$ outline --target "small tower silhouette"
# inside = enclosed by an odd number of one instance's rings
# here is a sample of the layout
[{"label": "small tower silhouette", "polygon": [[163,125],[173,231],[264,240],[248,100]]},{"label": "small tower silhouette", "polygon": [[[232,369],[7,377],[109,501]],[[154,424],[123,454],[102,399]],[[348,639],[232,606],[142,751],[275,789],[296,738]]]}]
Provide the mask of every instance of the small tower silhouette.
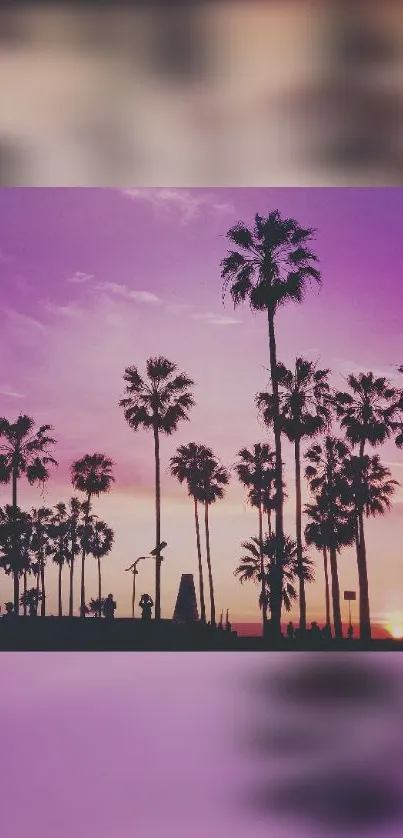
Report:
[{"label": "small tower silhouette", "polygon": [[194,580],[193,574],[182,574],[178,593],[173,618],[173,622],[186,623],[191,623],[198,622],[199,617],[198,612]]}]

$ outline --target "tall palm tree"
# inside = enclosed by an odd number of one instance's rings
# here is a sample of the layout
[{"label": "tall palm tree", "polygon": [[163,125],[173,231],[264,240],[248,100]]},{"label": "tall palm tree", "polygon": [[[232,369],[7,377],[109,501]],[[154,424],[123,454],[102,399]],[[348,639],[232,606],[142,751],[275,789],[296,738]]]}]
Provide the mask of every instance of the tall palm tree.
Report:
[{"label": "tall palm tree", "polygon": [[[91,501],[92,497],[109,492],[115,479],[112,472],[113,465],[113,461],[104,454],[97,452],[91,455],[88,454],[73,463],[71,469],[72,484],[75,489],[82,492],[86,495],[84,528],[88,528],[91,510]],[[82,614],[85,603],[85,559],[86,555],[85,542],[85,537],[82,546],[81,579],[80,614]]]},{"label": "tall palm tree", "polygon": [[[189,496],[193,499],[198,563],[200,607],[200,618],[202,623],[206,623],[206,615],[204,589],[204,584],[200,535],[200,527],[198,507],[199,501],[201,473],[200,475],[201,459],[207,449],[203,446],[192,442],[186,445],[179,446],[175,454],[170,461],[170,470],[172,475],[177,478],[180,483],[186,482]],[[209,448],[209,452],[212,457],[212,452]]]},{"label": "tall palm tree", "polygon": [[84,524],[85,516],[85,504],[83,504],[74,496],[69,500],[68,523],[69,523],[68,530],[67,553],[66,559],[69,566],[69,617],[73,617],[74,609],[74,570],[76,557],[82,552],[82,540],[81,536]]},{"label": "tall palm tree", "polygon": [[[0,483],[12,483],[12,507],[17,518],[17,485],[20,478],[25,474],[31,486],[38,483],[44,484],[50,476],[49,466],[58,464],[50,452],[56,441],[48,434],[54,429],[49,425],[43,425],[36,428],[34,419],[26,415],[20,415],[14,423],[4,418],[0,418]],[[19,574],[14,574],[14,611],[18,615],[19,607]]]},{"label": "tall palm tree", "polygon": [[176,431],[180,421],[189,419],[188,412],[195,403],[189,389],[195,384],[186,374],[179,372],[176,364],[166,358],[159,356],[146,361],[146,376],[142,378],[136,366],[127,367],[124,374],[125,388],[125,397],[120,400],[119,405],[123,408],[126,421],[134,431],[141,429],[152,430],[154,439],[155,473],[156,543],[156,574],[155,619],[160,621],[161,615],[161,566],[162,560],[160,551],[161,537],[161,491],[160,468],[160,433],[170,435]]},{"label": "tall palm tree", "polygon": [[[277,373],[277,352],[275,330],[275,316],[281,306],[291,301],[302,302],[309,282],[321,282],[320,274],[314,264],[319,260],[309,246],[316,232],[311,228],[302,228],[293,218],[282,218],[279,211],[275,209],[265,218],[256,213],[253,226],[249,228],[240,221],[227,232],[227,238],[235,248],[228,251],[227,256],[221,261],[221,274],[223,281],[223,297],[229,287],[234,306],[248,300],[252,309],[266,312],[269,336],[269,350],[271,378],[274,406],[273,424],[276,458],[276,529],[277,545],[281,544],[284,533],[283,518],[283,472],[279,393]],[[274,601],[273,625],[277,634],[281,635],[281,607],[282,603],[281,558],[279,553],[277,588]]]},{"label": "tall palm tree", "polygon": [[[317,502],[320,507],[321,523],[329,551],[332,583],[332,595],[335,638],[342,639],[342,630],[340,600],[340,592],[337,562],[337,553],[341,545],[340,541],[341,533],[339,529],[340,511],[345,503],[346,510],[350,510],[348,503],[348,489],[344,471],[346,459],[349,453],[347,445],[341,440],[331,435],[327,435],[321,444],[316,444],[310,447],[306,454],[306,458],[309,464],[306,466],[305,473],[312,494],[317,498]],[[351,541],[355,538],[352,532]]]},{"label": "tall palm tree", "polygon": [[206,558],[208,570],[210,602],[210,622],[212,626],[216,626],[216,616],[214,590],[211,562],[210,535],[209,522],[209,508],[211,504],[224,497],[225,487],[229,482],[229,473],[219,462],[210,449],[204,448],[200,455],[198,500],[204,504],[204,511],[206,547]]},{"label": "tall palm tree", "polygon": [[[295,583],[299,573],[299,562],[296,542],[285,535],[281,551],[282,559],[282,603],[287,611],[291,610],[292,604],[297,598]],[[276,536],[266,534],[263,540],[264,572],[265,587],[264,592],[260,589],[259,600],[259,608],[269,607],[272,612],[275,589],[275,575],[276,557],[279,551],[276,542]],[[247,552],[241,557],[240,562],[234,573],[241,583],[249,580],[261,585],[261,548],[260,539],[253,537],[251,539],[243,542],[241,547]],[[305,582],[314,582],[313,562],[304,554],[302,565]]]},{"label": "tall palm tree", "polygon": [[[301,451],[301,444],[306,439],[311,439],[327,427],[331,418],[330,390],[328,379],[329,369],[317,369],[315,363],[297,356],[293,372],[280,362],[277,367],[278,391],[281,429],[294,445],[296,499],[296,538],[298,555],[301,567],[299,582],[299,604],[300,614],[299,627],[301,632],[306,632],[306,601],[304,575],[302,571],[302,556],[303,552],[302,535]],[[267,425],[273,425],[275,410],[275,401],[272,393],[261,392],[256,396],[256,403]]]},{"label": "tall palm tree", "polygon": [[[351,392],[336,392],[335,397],[336,410],[347,439],[353,446],[358,448],[359,461],[363,464],[366,446],[378,447],[391,437],[396,429],[399,416],[399,391],[384,377],[376,377],[373,372],[352,374],[346,379]],[[359,570],[360,598],[360,635],[362,640],[369,641],[371,637],[370,608],[368,594],[367,563],[364,529],[364,509],[358,508],[358,529],[356,541],[357,559]]]},{"label": "tall palm tree", "polygon": [[92,520],[90,523],[86,546],[86,552],[96,558],[98,567],[98,601],[102,601],[101,561],[101,558],[109,554],[112,548],[114,541],[114,532],[106,523],[100,520]]},{"label": "tall palm tree", "polygon": [[38,563],[39,569],[37,580],[37,589],[39,595],[39,583],[40,585],[42,594],[41,601],[41,616],[46,616],[46,603],[45,574],[46,560],[52,553],[52,510],[46,507],[39,507],[41,508],[31,510],[32,532],[30,548]]},{"label": "tall palm tree", "polygon": [[69,519],[66,503],[60,502],[55,505],[55,509],[51,523],[52,549],[52,559],[58,568],[58,616],[61,617],[63,613],[62,604],[62,575],[63,567],[67,561],[68,555]]},{"label": "tall palm tree", "polygon": [[258,509],[260,556],[260,573],[262,608],[263,636],[266,632],[267,620],[267,606],[265,592],[264,558],[263,549],[263,524],[264,502],[267,496],[266,492],[272,488],[275,471],[275,453],[267,443],[256,443],[251,450],[243,447],[238,453],[238,461],[235,465],[235,470],[239,480],[248,490],[248,499],[250,504]]},{"label": "tall palm tree", "polygon": [[21,575],[25,575],[30,566],[30,550],[32,527],[31,516],[17,507],[7,505],[0,509],[0,563],[7,575],[12,574],[14,587],[14,612],[17,616],[19,612],[19,600],[16,608],[16,597],[19,592],[19,580]]},{"label": "tall palm tree", "polygon": [[[329,496],[326,490],[315,495],[315,503],[305,504],[304,511],[308,518],[308,522],[305,527],[305,540],[307,545],[312,545],[322,552],[324,564],[326,613],[326,625],[330,630],[330,595],[328,565],[328,553],[332,546],[337,543],[336,554],[340,552],[341,548],[353,543],[355,534],[354,524],[351,510],[340,504],[329,504]],[[335,564],[333,554],[332,580],[333,600],[333,615],[335,624],[339,604],[337,563]]]},{"label": "tall palm tree", "polygon": [[370,456],[366,455],[362,457],[351,455],[345,461],[345,475],[349,485],[355,518],[355,539],[357,547],[357,560],[359,587],[360,638],[366,642],[370,641],[371,635],[370,606],[364,525],[364,517],[373,517],[384,514],[391,508],[391,500],[398,484],[397,480],[392,480],[390,470],[382,464],[378,455]]}]

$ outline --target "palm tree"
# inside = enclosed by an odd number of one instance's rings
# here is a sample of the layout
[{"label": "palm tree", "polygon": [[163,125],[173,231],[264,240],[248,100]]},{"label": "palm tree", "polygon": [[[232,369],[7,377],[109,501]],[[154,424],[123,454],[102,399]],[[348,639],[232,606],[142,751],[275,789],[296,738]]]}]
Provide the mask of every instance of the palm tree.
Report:
[{"label": "palm tree", "polygon": [[229,483],[229,473],[213,454],[211,449],[202,446],[203,449],[200,454],[200,468],[199,473],[198,500],[204,504],[205,520],[206,558],[208,570],[210,601],[210,622],[212,626],[216,626],[216,618],[214,588],[211,564],[210,533],[209,526],[209,506],[218,500],[223,498],[225,491],[224,487]]},{"label": "palm tree", "polygon": [[39,580],[42,592],[41,603],[41,617],[46,615],[45,567],[47,557],[52,554],[52,544],[51,540],[52,534],[52,510],[45,507],[40,508],[31,510],[32,531],[31,544],[30,548],[35,557],[39,567],[39,571],[37,577],[37,590],[39,595]]},{"label": "palm tree", "polygon": [[[186,445],[179,446],[175,454],[170,461],[170,470],[172,475],[177,478],[180,483],[186,482],[189,497],[193,498],[196,535],[196,541],[198,561],[199,586],[200,606],[200,618],[202,623],[206,623],[206,615],[204,591],[204,585],[202,561],[200,535],[200,527],[198,509],[200,490],[200,474],[201,460],[206,450],[204,446],[192,442]],[[209,448],[210,455],[212,456],[212,452]]]},{"label": "palm tree", "polygon": [[251,451],[243,447],[238,453],[239,460],[235,465],[235,470],[240,481],[248,490],[248,500],[251,505],[258,508],[260,556],[260,573],[262,608],[263,630],[263,637],[266,633],[267,617],[267,609],[265,591],[264,556],[263,551],[263,522],[264,502],[267,498],[267,493],[272,487],[275,471],[275,453],[267,443],[256,443]]},{"label": "palm tree", "polygon": [[[228,231],[227,238],[236,248],[229,251],[221,263],[221,274],[223,281],[223,297],[229,287],[234,306],[248,300],[252,309],[266,312],[269,336],[269,350],[273,403],[273,428],[275,440],[276,468],[276,529],[277,545],[281,545],[284,532],[283,521],[283,467],[282,456],[279,390],[277,374],[277,352],[275,332],[275,316],[281,306],[291,301],[302,302],[308,284],[312,281],[320,283],[321,277],[316,267],[317,257],[309,247],[315,232],[313,228],[302,228],[293,218],[282,218],[279,211],[275,209],[265,218],[256,213],[253,226],[250,230],[243,222],[239,222]],[[282,602],[281,557],[279,553],[277,592],[274,599],[273,625],[277,634],[281,635],[281,606]]]},{"label": "palm tree", "polygon": [[55,511],[51,523],[52,549],[52,560],[58,567],[58,616],[62,617],[62,572],[64,564],[67,562],[68,554],[69,519],[66,504],[60,501],[55,507]]},{"label": "palm tree", "polygon": [[125,398],[120,399],[119,406],[123,408],[126,421],[134,431],[141,429],[152,430],[154,438],[155,476],[156,538],[156,574],[155,619],[161,620],[161,565],[162,559],[160,551],[161,537],[161,497],[160,474],[160,433],[170,435],[175,432],[180,421],[189,419],[188,411],[195,403],[189,389],[194,383],[187,375],[179,372],[176,364],[161,356],[148,359],[146,363],[146,378],[141,376],[136,366],[127,367],[124,374],[125,388]]},{"label": "palm tree", "polygon": [[36,587],[34,587],[24,591],[20,598],[20,604],[24,607],[25,613],[28,608],[31,615],[35,615],[36,617],[39,602],[42,600],[42,592],[38,591]]},{"label": "palm tree", "polygon": [[[298,577],[299,571],[299,560],[296,542],[285,535],[281,549],[282,561],[282,603],[287,611],[291,610],[292,603],[297,599],[297,593],[295,587],[295,581]],[[272,614],[276,580],[276,556],[280,553],[276,540],[276,536],[267,534],[263,539],[264,572],[265,589],[260,591],[259,600],[259,608],[269,607]],[[260,539],[254,537],[242,543],[242,548],[247,551],[241,558],[239,564],[234,573],[241,583],[249,580],[261,585],[261,546]],[[307,556],[303,555],[302,567],[305,582],[314,582],[314,576],[312,568],[313,563]]]},{"label": "palm tree", "polygon": [[360,638],[367,643],[371,638],[370,608],[364,525],[364,517],[374,517],[379,514],[383,514],[390,509],[392,497],[398,484],[397,480],[392,480],[390,470],[382,464],[378,455],[370,456],[366,455],[362,457],[350,455],[345,464],[345,475],[349,485],[354,511],[354,525],[355,533],[359,586]]},{"label": "palm tree", "polygon": [[69,617],[73,617],[74,609],[73,596],[74,598],[74,573],[75,559],[82,550],[82,537],[85,514],[85,502],[83,505],[74,495],[69,501],[68,524],[67,551],[66,560],[69,566]]},{"label": "palm tree", "polygon": [[101,602],[102,598],[101,565],[101,558],[109,554],[112,548],[114,541],[114,532],[105,522],[98,520],[91,520],[89,526],[89,530],[86,543],[86,553],[92,555],[96,558],[98,567],[98,601]]},{"label": "palm tree", "polygon": [[[326,625],[330,630],[330,596],[328,566],[328,552],[333,544],[337,544],[336,554],[340,552],[341,548],[353,543],[355,533],[351,511],[340,504],[329,504],[328,493],[325,491],[316,495],[314,503],[304,505],[304,511],[309,520],[305,528],[305,540],[307,545],[312,545],[322,552],[324,563],[326,613]],[[332,556],[332,590],[334,594],[333,601],[333,610],[334,621],[336,625],[339,601],[337,564]],[[340,637],[341,626],[338,633]]]},{"label": "palm tree", "polygon": [[[398,425],[399,409],[399,391],[384,377],[376,377],[373,372],[348,375],[347,381],[351,392],[337,392],[335,396],[335,407],[347,439],[353,447],[357,446],[359,461],[363,464],[366,445],[379,446],[392,436]],[[356,541],[357,559],[359,570],[360,598],[360,637],[365,641],[369,641],[371,637],[370,610],[368,594],[367,562],[364,529],[364,508],[358,508],[358,529]]]},{"label": "palm tree", "polygon": [[340,511],[348,499],[347,494],[348,488],[344,473],[345,461],[349,453],[349,449],[344,442],[331,435],[327,435],[322,443],[311,446],[305,454],[309,464],[305,469],[305,473],[311,492],[315,497],[320,508],[321,522],[329,551],[332,583],[332,595],[335,639],[342,639],[342,629],[340,603],[340,592],[337,562],[337,553],[341,545],[339,527]]},{"label": "palm tree", "polygon": [[[93,496],[98,496],[109,491],[115,479],[112,473],[113,461],[104,454],[97,452],[91,455],[88,454],[75,462],[71,467],[72,484],[75,489],[82,492],[86,495],[85,507],[85,515],[84,528],[88,528],[91,509],[91,500]],[[82,546],[81,581],[80,614],[85,604],[85,559],[86,555],[85,542],[85,537]]]},{"label": "palm tree", "polygon": [[[34,420],[26,415],[20,415],[13,424],[5,418],[0,418],[0,483],[12,483],[12,507],[17,517],[17,488],[18,480],[25,474],[31,486],[37,483],[45,484],[49,477],[49,466],[58,464],[51,454],[51,449],[56,441],[48,434],[54,429],[49,425],[43,425],[36,429]],[[18,615],[19,607],[19,576],[17,572],[14,576],[14,611]]]},{"label": "palm tree", "polygon": [[[296,500],[296,541],[301,570],[299,581],[299,600],[300,616],[299,627],[301,632],[306,632],[306,602],[304,576],[302,572],[302,555],[303,551],[302,536],[301,456],[301,445],[304,439],[311,439],[327,427],[331,417],[329,377],[329,369],[317,369],[314,363],[297,356],[294,371],[288,370],[281,362],[277,366],[278,390],[281,429],[294,445]],[[256,402],[266,424],[271,427],[276,410],[273,394],[264,392],[257,395]]]},{"label": "palm tree", "polygon": [[0,563],[7,575],[13,574],[14,592],[14,612],[17,616],[19,612],[19,598],[16,608],[16,597],[19,592],[19,579],[21,575],[25,575],[30,566],[30,549],[32,526],[30,515],[18,508],[7,504],[4,508],[0,508]]}]

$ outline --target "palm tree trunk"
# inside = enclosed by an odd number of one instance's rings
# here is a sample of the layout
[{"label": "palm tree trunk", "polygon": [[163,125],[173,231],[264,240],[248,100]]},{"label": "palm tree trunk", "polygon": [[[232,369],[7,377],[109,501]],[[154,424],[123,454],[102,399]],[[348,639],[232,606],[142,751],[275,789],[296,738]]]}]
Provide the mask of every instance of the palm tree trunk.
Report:
[{"label": "palm tree trunk", "polygon": [[[13,562],[17,564],[17,555],[18,549],[16,541],[15,525],[15,521],[17,509],[17,472],[16,468],[13,468],[12,477],[12,496],[13,518],[13,526],[14,530],[13,537]],[[19,570],[15,566],[13,570],[14,612],[17,616],[19,613]]]},{"label": "palm tree trunk", "polygon": [[359,539],[359,543],[357,546],[357,559],[359,583],[359,608],[360,630],[360,640],[368,643],[371,639],[370,605],[369,603],[368,576],[367,571],[366,548],[364,529],[364,515],[361,508],[358,513]]},{"label": "palm tree trunk", "polygon": [[328,561],[327,548],[323,547],[324,570],[325,580],[325,587],[326,609],[326,625],[330,627],[330,595],[329,586],[328,565]]},{"label": "palm tree trunk", "polygon": [[200,605],[200,619],[202,623],[206,623],[206,616],[204,592],[204,586],[203,573],[201,549],[200,536],[200,530],[197,499],[194,497],[194,509],[195,519],[196,535],[197,545],[198,563],[199,583]]},{"label": "palm tree trunk", "polygon": [[271,510],[268,510],[267,514],[268,528],[269,536],[273,535],[272,534],[271,514]]},{"label": "palm tree trunk", "polygon": [[340,593],[337,562],[337,552],[334,547],[330,547],[330,566],[331,570],[332,592],[333,616],[335,639],[342,639],[342,629],[340,603]]},{"label": "palm tree trunk", "polygon": [[36,581],[36,610],[38,609],[39,603],[40,582],[40,576],[39,559],[38,562],[38,569]]},{"label": "palm tree trunk", "polygon": [[[100,559],[101,558],[97,557],[98,569],[98,593],[99,607],[101,600],[102,596],[101,589],[101,566]],[[101,616],[100,612],[98,616]]]},{"label": "palm tree trunk", "polygon": [[23,579],[23,591],[24,597],[23,612],[24,618],[27,614],[27,605],[26,601],[27,583],[27,570],[24,570]]},{"label": "palm tree trunk", "polygon": [[59,617],[62,617],[62,566],[63,565],[59,564],[58,583],[58,613]]},{"label": "palm tree trunk", "polygon": [[[85,601],[85,559],[86,555],[85,550],[85,543],[82,548],[81,567],[81,580],[80,603],[80,616],[85,617],[84,611]],[[85,534],[87,533],[89,519],[91,494],[88,492],[87,501],[87,505],[84,524]]]},{"label": "palm tree trunk", "polygon": [[275,589],[273,593],[272,621],[274,633],[279,637],[281,633],[281,617],[283,580],[282,563],[282,546],[284,533],[283,522],[283,470],[281,441],[280,407],[277,368],[277,359],[274,323],[274,311],[268,310],[269,349],[271,377],[273,400],[273,427],[275,442],[275,486],[276,496],[275,527],[277,546],[275,581]]},{"label": "palm tree trunk", "polygon": [[302,539],[302,508],[301,485],[301,467],[300,440],[296,438],[294,451],[295,457],[296,496],[296,532],[297,554],[297,560],[299,580],[299,601],[300,615],[299,628],[301,633],[306,631],[306,599],[303,572]]},{"label": "palm tree trunk", "polygon": [[69,581],[69,617],[73,617],[73,593],[74,571],[74,558],[70,558]]},{"label": "palm tree trunk", "polygon": [[267,632],[267,613],[266,590],[264,567],[263,537],[263,513],[262,504],[260,500],[258,511],[259,513],[259,541],[260,563],[261,585],[262,607],[262,636],[266,638]]},{"label": "palm tree trunk", "polygon": [[153,429],[154,433],[155,464],[156,514],[156,541],[157,553],[155,558],[156,562],[155,601],[155,620],[159,621],[161,618],[161,561],[159,547],[161,540],[161,520],[160,522],[161,512],[160,483],[160,464],[159,437],[158,428],[155,421]]},{"label": "palm tree trunk", "polygon": [[46,604],[45,581],[45,566],[43,557],[42,555],[40,564],[41,580],[42,597],[41,602],[41,617],[44,617],[46,614]]},{"label": "palm tree trunk", "polygon": [[210,542],[209,524],[208,513],[208,504],[209,503],[205,502],[205,524],[206,546],[206,557],[208,569],[209,586],[210,594],[210,621],[212,626],[216,625],[215,605],[214,594],[214,589],[211,565]]}]

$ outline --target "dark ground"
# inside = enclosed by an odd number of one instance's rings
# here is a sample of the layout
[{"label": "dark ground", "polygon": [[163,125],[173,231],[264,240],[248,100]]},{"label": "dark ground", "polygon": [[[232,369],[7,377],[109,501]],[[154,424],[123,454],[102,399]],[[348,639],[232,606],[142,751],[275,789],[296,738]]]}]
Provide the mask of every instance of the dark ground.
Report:
[{"label": "dark ground", "polygon": [[345,640],[328,644],[322,641],[313,641],[308,635],[303,647],[285,639],[276,647],[259,637],[238,636],[234,633],[219,632],[201,624],[178,625],[169,620],[162,620],[158,623],[145,623],[138,619],[116,619],[109,621],[103,619],[55,617],[18,618],[0,619],[0,650],[5,651],[207,651],[370,651],[403,651],[403,641],[387,640],[374,640],[368,648],[356,640]]}]

